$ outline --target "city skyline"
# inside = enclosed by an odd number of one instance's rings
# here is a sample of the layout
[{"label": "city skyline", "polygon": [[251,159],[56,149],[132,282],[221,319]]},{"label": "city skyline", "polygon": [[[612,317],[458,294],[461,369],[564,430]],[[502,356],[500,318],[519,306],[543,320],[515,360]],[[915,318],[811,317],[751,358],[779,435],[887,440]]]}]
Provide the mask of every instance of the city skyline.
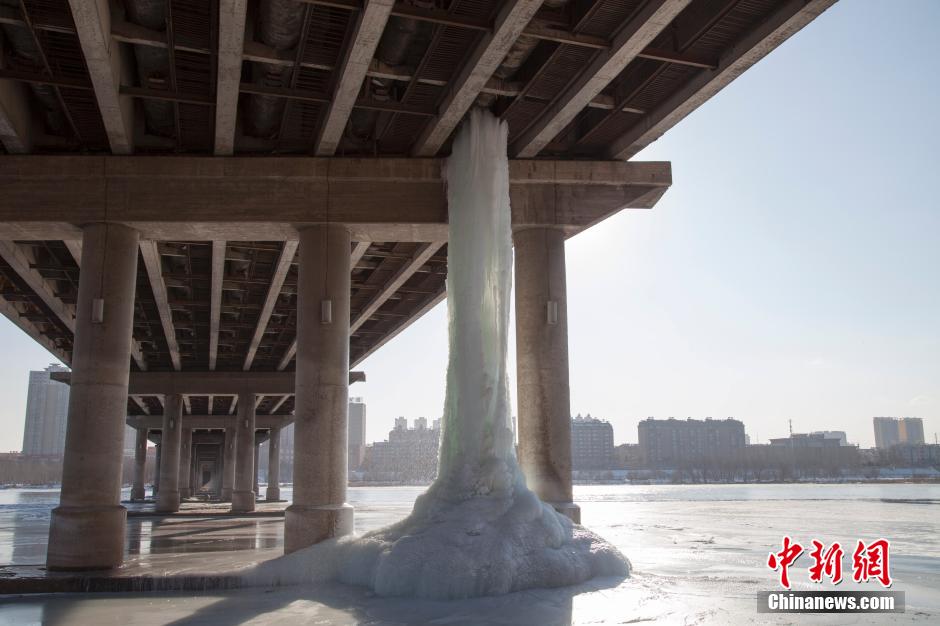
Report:
[{"label": "city skyline", "polygon": [[[939,14],[935,4],[921,1],[919,11],[891,11],[890,2],[839,3],[774,52],[636,157],[643,160],[670,159],[675,183],[653,211],[625,211],[567,242],[572,413],[586,412],[611,418],[616,433],[634,433],[636,422],[650,415],[736,416],[746,421],[753,440],[785,436],[790,418],[795,431],[844,430],[863,447],[874,446],[871,417],[881,415],[918,415],[924,419],[925,441],[932,443],[940,425],[940,341],[933,313],[940,308],[940,286],[933,275],[940,264],[940,214],[929,186],[909,183],[932,179],[940,133],[940,88],[922,76],[940,73],[940,43],[925,30]],[[447,357],[445,305],[440,305],[361,364],[369,379],[349,389],[369,404],[368,441],[380,439],[399,414],[435,416],[442,411]],[[6,357],[0,365],[0,452],[21,448],[28,372],[50,364],[50,355],[3,317],[0,327]],[[883,107],[883,90],[917,95],[898,103],[888,120]],[[882,49],[868,42],[886,38],[908,44]],[[509,373],[514,378],[514,338],[510,338]],[[864,78],[869,70],[881,77],[877,85]],[[906,61],[912,55],[924,62],[915,66]]]},{"label": "city skyline", "polygon": [[[792,418],[785,419],[781,425],[781,435],[772,431],[762,439],[757,431],[749,431],[747,420],[736,416],[679,416],[671,415],[666,417],[648,416],[634,420],[637,427],[644,419],[736,419],[744,423],[750,443],[769,443],[771,439],[782,438],[791,430],[806,432],[816,432],[829,428],[825,423],[817,423],[810,428],[792,429]],[[363,396],[351,396],[349,400],[350,412],[354,410],[354,405],[358,406],[357,427],[363,436],[359,439],[363,447],[387,441],[387,438],[371,438],[369,434],[380,428],[376,426],[368,427],[365,418],[365,406],[369,404]],[[407,428],[408,420],[413,420],[417,424],[419,420],[438,422],[440,417],[422,415],[406,416],[399,415],[394,418],[390,431],[403,421]],[[53,362],[41,370],[29,370],[29,387],[33,386],[36,375],[45,373],[48,378],[48,371],[68,371],[60,362]],[[872,430],[871,445],[864,444],[865,437],[855,438],[852,431],[844,431],[850,444],[856,444],[863,448],[877,448],[877,435]],[[916,420],[922,423],[926,421],[921,416],[872,416],[867,419],[874,420],[876,432],[878,420],[898,420],[902,423],[907,420]],[[634,444],[638,442],[638,436],[631,437],[617,436],[618,431],[623,431],[614,426],[614,445],[627,444]],[[21,430],[21,441],[25,444],[30,417],[27,393],[27,404]],[[928,432],[926,427],[921,426],[923,443],[937,443],[937,432]],[[594,416],[594,418],[606,422],[610,422],[612,426],[623,421],[604,416]],[[582,418],[582,413],[573,409],[571,419]],[[128,434],[125,438],[125,448],[131,439]],[[583,412],[586,418],[592,418],[591,412]],[[27,446],[23,445],[20,451],[27,453]],[[0,452],[14,452],[19,450],[9,449]],[[869,431],[873,422],[869,421]],[[351,440],[350,447],[354,446]]]}]

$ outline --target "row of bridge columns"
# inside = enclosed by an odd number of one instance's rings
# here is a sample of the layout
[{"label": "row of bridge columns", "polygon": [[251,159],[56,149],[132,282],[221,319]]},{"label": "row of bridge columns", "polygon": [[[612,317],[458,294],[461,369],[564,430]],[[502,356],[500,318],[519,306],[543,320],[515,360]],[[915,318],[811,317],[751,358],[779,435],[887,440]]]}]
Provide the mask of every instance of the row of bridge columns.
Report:
[{"label": "row of bridge columns", "polygon": [[[172,421],[176,411],[171,409],[164,414],[163,432],[170,434],[166,437],[162,436],[159,445],[161,454],[156,464],[155,481],[156,512],[169,513],[177,511],[182,501],[194,495],[193,485],[192,428],[185,428],[185,419],[178,444],[179,454],[178,471],[173,470],[177,467],[172,461],[173,453],[164,455],[169,446],[177,447]],[[255,434],[253,444],[250,448],[244,445],[229,451],[222,450],[220,457],[224,466],[239,467],[252,476],[253,493],[237,504],[233,504],[233,512],[248,512],[254,509],[255,499],[261,496],[258,484],[260,444],[264,441]],[[264,496],[266,501],[280,500],[279,477],[280,447],[280,426],[268,430],[268,483]],[[145,501],[145,483],[146,453],[149,432],[148,428],[138,427],[133,478],[130,501]],[[232,502],[234,478],[224,479],[224,473],[220,467],[220,479],[231,481],[221,488],[221,501]],[[231,437],[237,440],[237,426],[226,429],[226,433],[232,433]],[[173,406],[179,400],[169,393],[165,400]],[[168,486],[162,489],[156,487],[160,485]]]},{"label": "row of bridge columns", "polygon": [[[84,226],[67,432],[60,504],[52,513],[47,559],[49,569],[113,568],[123,563],[126,511],[120,504],[122,447],[127,402],[139,236],[133,228],[118,224],[97,223]],[[322,224],[300,230],[295,397],[293,503],[285,510],[285,552],[289,552],[353,530],[353,509],[347,502],[347,420],[350,312],[350,232],[341,224]],[[561,230],[537,228],[515,232],[518,413],[520,463],[531,488],[544,500],[579,522],[579,510],[572,504],[564,234]],[[222,498],[230,498],[235,512],[254,509],[254,393],[240,394],[235,428],[225,432]],[[184,428],[181,396],[168,392],[164,406],[157,505],[162,510],[177,510],[180,497],[179,466],[191,452],[191,444],[180,445]],[[133,499],[142,497],[146,434],[138,434]],[[277,462],[268,483],[277,486]],[[277,438],[272,438],[272,454],[276,454]]]}]

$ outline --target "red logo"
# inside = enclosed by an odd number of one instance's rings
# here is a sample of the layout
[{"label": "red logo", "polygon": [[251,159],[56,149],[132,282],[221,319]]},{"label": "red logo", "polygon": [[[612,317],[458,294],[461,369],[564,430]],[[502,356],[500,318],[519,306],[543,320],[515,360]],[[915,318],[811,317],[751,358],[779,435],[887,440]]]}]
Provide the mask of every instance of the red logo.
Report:
[{"label": "red logo", "polygon": [[794,563],[803,552],[803,546],[797,543],[792,543],[789,536],[783,537],[783,549],[778,553],[770,553],[767,563],[768,567],[774,570],[780,569],[780,583],[784,588],[789,589],[790,585],[788,571],[789,566]]},{"label": "red logo", "polygon": [[889,571],[889,542],[882,538],[865,545],[861,540],[858,541],[856,549],[853,554],[853,579],[857,582],[867,582],[870,578],[874,578],[880,582],[883,587],[889,587],[892,583]]},{"label": "red logo", "polygon": [[[859,540],[852,557],[853,580],[858,583],[865,583],[872,579],[876,580],[884,587],[890,587],[892,583],[889,567],[889,541],[882,538],[867,544]],[[834,584],[839,584],[843,579],[842,561],[845,553],[840,543],[836,541],[827,547],[823,542],[813,539],[809,555],[813,562],[808,569],[810,582],[821,583],[826,577]],[[789,569],[804,552],[804,547],[787,536],[783,536],[782,550],[768,554],[767,565],[770,569],[779,572],[781,586],[787,589],[791,589]]]},{"label": "red logo", "polygon": [[815,562],[809,569],[811,582],[821,583],[824,575],[830,579],[833,584],[839,584],[842,579],[842,559],[844,555],[844,551],[838,542],[833,543],[827,550],[823,551],[824,544],[814,539],[812,542],[814,548],[810,555]]}]

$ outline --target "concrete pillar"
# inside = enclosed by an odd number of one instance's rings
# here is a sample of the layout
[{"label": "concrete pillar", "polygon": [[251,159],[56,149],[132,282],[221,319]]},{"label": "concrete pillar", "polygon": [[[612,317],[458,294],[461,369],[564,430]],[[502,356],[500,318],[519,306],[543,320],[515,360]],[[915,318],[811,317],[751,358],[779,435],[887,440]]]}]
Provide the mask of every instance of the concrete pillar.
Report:
[{"label": "concrete pillar", "polygon": [[188,428],[184,428],[181,433],[180,454],[179,479],[179,494],[181,500],[192,496],[192,429]]},{"label": "concrete pillar", "polygon": [[249,512],[255,510],[255,493],[253,489],[255,449],[255,394],[250,392],[243,392],[238,395],[235,453],[236,458],[235,467],[235,480],[232,495],[232,512]]},{"label": "concrete pillar", "polygon": [[47,567],[52,570],[113,568],[122,564],[127,510],[121,504],[123,448],[127,402],[139,238],[138,232],[123,225],[96,223],[83,227],[83,246],[73,348],[71,384],[59,506],[52,511],[47,554]]},{"label": "concrete pillar", "polygon": [[156,511],[165,513],[179,511],[180,500],[179,485],[180,448],[182,425],[182,396],[178,394],[166,394],[164,402],[164,409],[161,440],[162,454],[160,470],[160,489],[157,496]]},{"label": "concrete pillar", "polygon": [[155,445],[155,458],[154,477],[152,489],[152,497],[155,501],[159,490],[159,480],[161,463],[162,449],[161,443],[157,442]]},{"label": "concrete pillar", "polygon": [[148,428],[136,428],[135,456],[133,482],[130,497],[131,501],[138,502],[144,500],[146,496],[145,491],[145,479],[148,432]]},{"label": "concrete pillar", "polygon": [[224,502],[231,502],[235,481],[236,453],[235,445],[236,437],[236,428],[225,428],[225,434],[222,455],[223,468],[222,479],[222,486],[220,500]]},{"label": "concrete pillar", "polygon": [[285,516],[285,552],[289,553],[332,537],[351,533],[353,529],[353,508],[346,502],[347,482],[347,430],[350,308],[350,234],[344,225],[324,224],[300,231],[300,256],[298,285],[293,487],[293,504],[287,508]]},{"label": "concrete pillar", "polygon": [[260,493],[259,482],[259,477],[260,443],[256,438],[254,450],[253,471],[253,490],[257,499]]},{"label": "concrete pillar", "polygon": [[532,228],[514,233],[515,255],[515,299],[519,459],[529,486],[539,497],[576,522],[580,522],[580,509],[572,501],[570,400],[568,354],[565,253],[564,234],[560,229]]},{"label": "concrete pillar", "polygon": [[279,501],[280,497],[279,484],[279,465],[280,443],[280,428],[271,428],[269,435],[268,463],[267,488],[265,498],[268,501]]}]

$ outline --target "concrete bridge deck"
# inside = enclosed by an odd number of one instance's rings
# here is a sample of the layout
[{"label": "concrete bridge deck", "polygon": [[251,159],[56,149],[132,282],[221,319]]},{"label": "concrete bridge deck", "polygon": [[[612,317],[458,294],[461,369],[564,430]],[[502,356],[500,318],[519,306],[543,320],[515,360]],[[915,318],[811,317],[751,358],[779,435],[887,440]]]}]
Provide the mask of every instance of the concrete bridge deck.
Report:
[{"label": "concrete bridge deck", "polygon": [[[507,122],[515,255],[518,426],[520,462],[535,493],[577,519],[571,497],[565,239],[622,210],[652,208],[672,183],[670,164],[627,161],[831,6],[836,0],[286,0],[199,0],[161,3],[138,0],[23,0],[0,8],[0,313],[72,368],[61,506],[53,513],[47,565],[59,569],[119,567],[127,513],[120,503],[123,430],[129,415],[138,430],[134,499],[142,498],[147,438],[160,440],[158,508],[171,513],[194,488],[210,486],[238,513],[253,510],[259,438],[270,438],[269,466],[277,472],[281,426],[294,421],[294,500],[286,515],[287,552],[351,530],[355,521],[346,496],[349,371],[446,297],[448,215],[441,167],[455,130],[472,106],[486,107]],[[244,377],[236,390],[209,379],[237,372]],[[272,373],[293,380],[268,387]],[[278,500],[276,474],[267,497]]]}]

